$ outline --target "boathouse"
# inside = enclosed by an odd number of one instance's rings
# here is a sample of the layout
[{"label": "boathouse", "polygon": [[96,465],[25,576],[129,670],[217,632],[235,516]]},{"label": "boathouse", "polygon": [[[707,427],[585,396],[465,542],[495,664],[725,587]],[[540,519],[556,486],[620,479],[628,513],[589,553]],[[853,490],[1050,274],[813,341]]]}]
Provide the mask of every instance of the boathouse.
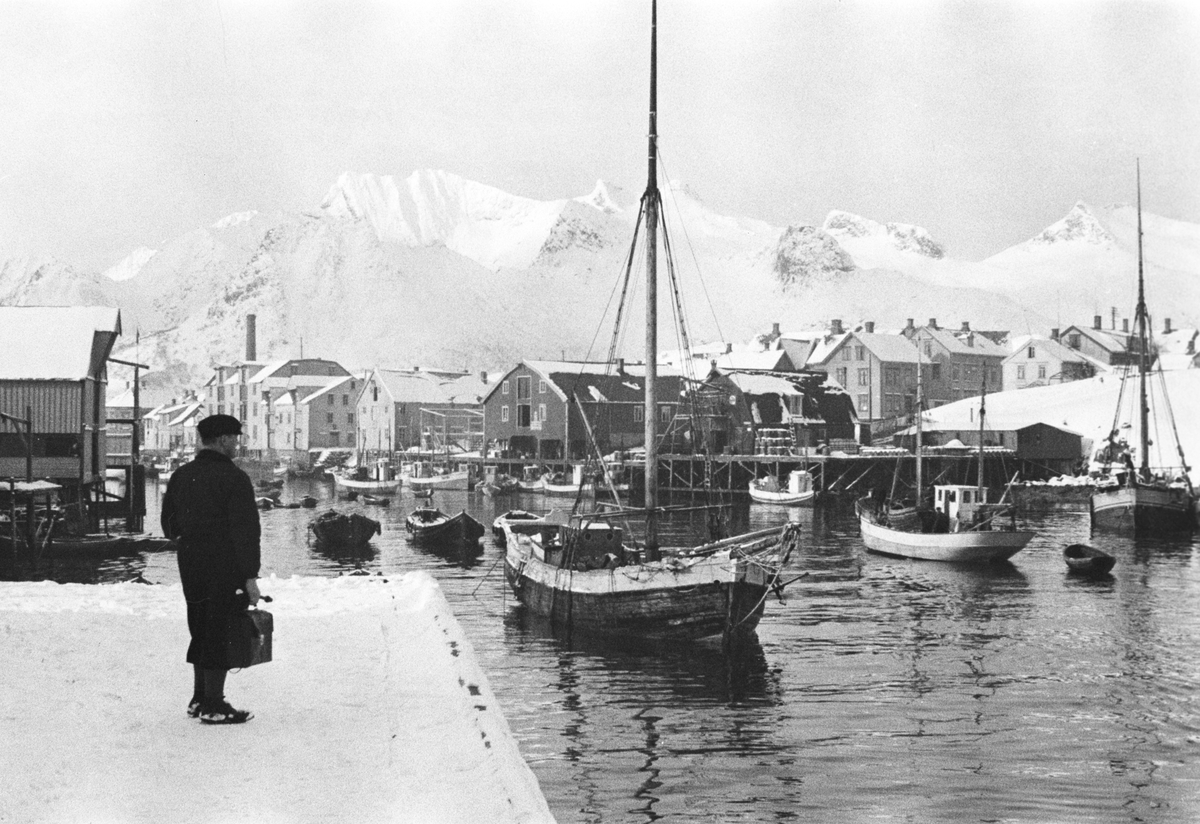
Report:
[{"label": "boathouse", "polygon": [[[587,458],[589,451],[589,428],[601,454],[643,446],[645,431],[645,363],[614,362],[522,361],[492,385],[484,399],[484,433],[490,448],[497,450],[502,458],[555,460]],[[683,377],[666,365],[659,367],[657,390],[660,431],[668,431],[683,400]]]},{"label": "boathouse", "polygon": [[[1001,449],[1011,451],[1015,459],[1044,467],[1051,474],[1072,474],[1084,453],[1084,437],[1080,433],[1061,427],[1034,420],[994,420],[989,417],[983,433],[984,446],[990,450]],[[966,452],[977,449],[980,441],[980,431],[977,423],[961,421],[923,421],[922,426],[922,442],[927,447],[944,448],[952,444],[959,446]],[[915,426],[897,434],[896,444],[909,450],[915,448]]]},{"label": "boathouse", "polygon": [[486,372],[477,377],[458,372],[420,368],[390,369],[376,367],[366,378],[358,398],[359,440],[362,449],[382,455],[408,451],[472,451],[481,448],[483,439],[481,388],[486,383]]},{"label": "boathouse", "polygon": [[713,451],[745,455],[798,455],[816,451],[824,444],[837,440],[854,440],[858,422],[851,395],[824,372],[814,371],[797,372],[723,369],[714,368],[698,392],[700,398],[711,397],[716,401],[707,405],[698,399],[698,408],[720,410],[720,415],[713,415],[709,429],[713,434]]},{"label": "boathouse", "polygon": [[0,307],[0,428],[0,478],[26,479],[27,471],[35,479],[47,479],[64,487],[60,494],[66,502],[83,502],[86,508],[93,491],[102,490],[107,461],[106,410],[107,361],[122,326],[119,309],[98,307]]}]

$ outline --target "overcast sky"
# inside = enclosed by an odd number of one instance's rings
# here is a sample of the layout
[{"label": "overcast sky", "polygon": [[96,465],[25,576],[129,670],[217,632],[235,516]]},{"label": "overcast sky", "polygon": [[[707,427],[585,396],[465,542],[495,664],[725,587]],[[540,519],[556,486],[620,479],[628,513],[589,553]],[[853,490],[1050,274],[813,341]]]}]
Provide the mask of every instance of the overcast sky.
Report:
[{"label": "overcast sky", "polygon": [[[236,211],[312,209],[342,171],[406,176],[418,168],[441,169],[535,199],[585,195],[600,177],[637,195],[644,186],[650,0],[354,2],[12,2],[0,2],[0,250],[48,253],[85,268],[105,269],[139,246],[154,247]],[[661,0],[659,11],[659,129],[666,174],[687,182],[712,210],[784,224],[820,223],[832,208],[925,227],[956,257],[976,261],[1029,238],[1083,200],[1096,207],[1134,199],[1134,158],[1142,158],[1144,210],[1200,224],[1200,4],[1183,0],[1092,2],[855,2],[851,0]]]}]

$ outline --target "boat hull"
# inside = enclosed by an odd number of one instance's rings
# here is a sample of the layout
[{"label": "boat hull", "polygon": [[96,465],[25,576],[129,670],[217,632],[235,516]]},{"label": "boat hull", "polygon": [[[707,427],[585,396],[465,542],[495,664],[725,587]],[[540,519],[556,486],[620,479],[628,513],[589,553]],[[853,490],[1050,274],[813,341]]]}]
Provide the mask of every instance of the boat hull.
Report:
[{"label": "boat hull", "polygon": [[[506,579],[519,601],[534,614],[571,629],[589,634],[645,638],[695,638],[753,632],[762,616],[768,591],[776,583],[783,561],[778,554],[758,554],[751,558],[737,557],[728,549],[697,557],[668,557],[667,561],[582,571],[554,566],[537,557],[530,537],[509,532],[505,559]],[[778,548],[778,531],[768,542]]]},{"label": "boat hull", "polygon": [[1192,529],[1195,524],[1195,501],[1186,489],[1159,488],[1147,486],[1122,486],[1111,488],[1094,490],[1090,500],[1092,525],[1108,529],[1142,531],[1184,531]]},{"label": "boat hull", "polygon": [[751,485],[748,490],[752,501],[759,503],[786,506],[813,506],[816,495],[815,490],[802,493],[774,492],[759,489]]},{"label": "boat hull", "polygon": [[439,545],[453,545],[474,546],[485,533],[485,527],[465,512],[452,516],[446,516],[430,521],[424,521],[416,515],[410,516],[405,523],[411,541],[416,544],[432,546]]},{"label": "boat hull", "polygon": [[381,534],[381,523],[357,514],[346,515],[334,512],[324,514],[310,523],[309,528],[318,543],[335,546],[366,546],[374,535]]},{"label": "boat hull", "polygon": [[1070,572],[1085,575],[1107,575],[1115,565],[1115,557],[1089,546],[1081,544],[1073,544],[1064,549],[1064,559]]},{"label": "boat hull", "polygon": [[396,492],[401,488],[402,482],[399,478],[389,481],[355,480],[334,475],[335,486],[341,489],[358,493],[369,493]]},{"label": "boat hull", "polygon": [[1001,530],[947,533],[927,533],[902,531],[879,525],[860,515],[860,527],[863,543],[869,551],[896,557],[964,564],[988,564],[1007,560],[1024,548],[1035,535],[1029,531],[1005,531]]},{"label": "boat hull", "polygon": [[410,477],[408,483],[410,488],[415,491],[427,491],[437,489],[467,491],[472,488],[468,472],[457,472],[446,475],[426,477]]}]

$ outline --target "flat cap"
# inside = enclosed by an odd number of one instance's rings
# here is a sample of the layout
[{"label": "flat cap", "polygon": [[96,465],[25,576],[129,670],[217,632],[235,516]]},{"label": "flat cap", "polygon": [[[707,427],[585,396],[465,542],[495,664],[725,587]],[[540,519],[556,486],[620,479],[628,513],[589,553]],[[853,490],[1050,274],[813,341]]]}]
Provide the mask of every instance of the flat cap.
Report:
[{"label": "flat cap", "polygon": [[224,435],[238,435],[242,433],[242,426],[240,421],[233,416],[222,414],[216,414],[205,418],[197,423],[197,429],[201,438],[205,440],[211,440]]}]

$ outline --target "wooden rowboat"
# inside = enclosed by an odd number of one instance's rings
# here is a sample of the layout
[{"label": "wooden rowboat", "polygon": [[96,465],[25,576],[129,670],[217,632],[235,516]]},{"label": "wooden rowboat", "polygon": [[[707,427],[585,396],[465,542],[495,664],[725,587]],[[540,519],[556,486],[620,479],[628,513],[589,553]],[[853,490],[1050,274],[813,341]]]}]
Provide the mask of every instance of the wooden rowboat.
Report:
[{"label": "wooden rowboat", "polygon": [[1064,559],[1070,571],[1075,573],[1095,575],[1107,574],[1113,567],[1116,559],[1112,556],[1091,546],[1082,544],[1072,544],[1064,548],[1063,553]]}]

